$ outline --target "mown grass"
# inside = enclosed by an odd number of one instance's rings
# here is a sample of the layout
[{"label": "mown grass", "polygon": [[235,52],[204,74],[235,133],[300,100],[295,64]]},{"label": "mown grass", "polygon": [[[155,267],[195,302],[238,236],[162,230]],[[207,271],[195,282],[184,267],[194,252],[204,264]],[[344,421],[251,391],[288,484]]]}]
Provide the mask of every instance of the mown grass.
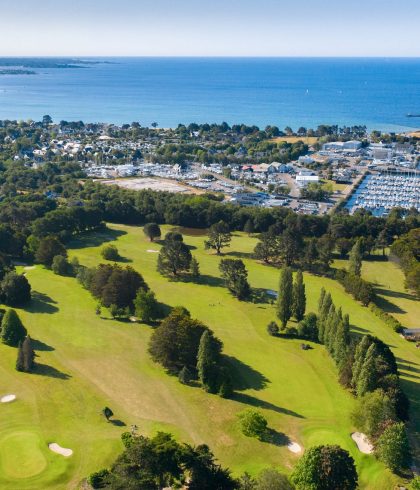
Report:
[{"label": "mown grass", "polygon": [[[183,230],[186,241],[199,261],[202,277],[199,283],[170,281],[156,273],[157,254],[147,250],[158,250],[160,245],[146,241],[141,228],[111,225],[108,233],[85,236],[71,244],[70,256],[77,256],[82,264],[91,266],[103,262],[99,252],[104,242],[114,241],[125,262],[140,271],[161,302],[173,306],[183,304],[196,317],[208,324],[224,343],[224,350],[234,370],[237,392],[233,399],[227,400],[204,393],[201,389],[182,385],[149,359],[147,346],[152,330],[150,326],[114,321],[106,313],[100,317],[95,314],[96,301],[72,278],[59,277],[39,266],[25,272],[35,292],[32,304],[19,312],[32,337],[38,341],[40,374],[17,373],[14,369],[16,349],[0,345],[0,375],[2,392],[17,394],[16,402],[1,406],[0,432],[17,435],[24,431],[39,436],[40,444],[33,457],[38,461],[38,475],[31,468],[19,478],[11,476],[10,470],[0,472],[0,487],[9,489],[54,488],[73,488],[86,475],[109,464],[122,449],[120,434],[135,423],[142,433],[150,434],[159,429],[168,430],[185,441],[209,444],[219,459],[237,475],[246,470],[254,474],[268,465],[289,473],[298,457],[286,449],[283,435],[307,448],[315,444],[336,443],[349,450],[356,460],[362,488],[391,489],[398,480],[371,456],[360,454],[349,436],[353,429],[349,415],[355,400],[338,384],[336,369],[323,346],[312,344],[313,350],[303,351],[298,340],[271,338],[266,332],[266,324],[275,318],[274,306],[268,303],[239,302],[221,285],[218,269],[219,257],[203,249],[203,233],[196,230]],[[404,369],[404,386],[412,399],[417,399],[419,375],[407,367],[419,366],[419,357],[413,346],[402,340],[367,309],[359,305],[334,281],[305,274],[309,311],[315,311],[321,286],[326,287],[360,331],[370,331],[390,344]],[[250,256],[257,239],[236,233],[225,256],[243,258],[248,268],[250,283],[254,288],[277,289],[279,270],[254,262]],[[248,406],[258,407],[268,417],[270,427],[277,433],[276,444],[262,442],[242,436],[237,425],[237,413]],[[46,446],[50,441],[74,450],[73,456],[67,459],[50,452]],[[115,425],[106,422],[99,412],[106,405],[110,406],[119,422]],[[48,465],[41,471],[40,452]],[[15,462],[19,459],[24,449],[16,449]]]}]

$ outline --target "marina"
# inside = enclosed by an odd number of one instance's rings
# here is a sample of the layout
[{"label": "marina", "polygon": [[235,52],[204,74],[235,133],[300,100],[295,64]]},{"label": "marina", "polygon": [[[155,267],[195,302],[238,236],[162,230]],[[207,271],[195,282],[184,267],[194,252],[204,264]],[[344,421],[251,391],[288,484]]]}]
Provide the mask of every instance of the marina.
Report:
[{"label": "marina", "polygon": [[410,173],[397,173],[399,174],[386,173],[370,174],[366,175],[362,182],[348,201],[345,206],[352,215],[357,209],[365,209],[371,211],[374,216],[386,216],[392,208],[415,209],[420,212],[420,174],[415,172]]}]

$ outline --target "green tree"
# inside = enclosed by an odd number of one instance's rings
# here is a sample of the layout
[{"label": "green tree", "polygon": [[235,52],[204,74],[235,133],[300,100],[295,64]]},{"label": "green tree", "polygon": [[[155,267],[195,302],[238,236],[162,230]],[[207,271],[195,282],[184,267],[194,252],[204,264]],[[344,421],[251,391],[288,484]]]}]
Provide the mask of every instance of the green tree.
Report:
[{"label": "green tree", "polygon": [[408,467],[411,462],[411,457],[409,443],[404,423],[401,422],[387,427],[377,441],[376,446],[376,454],[380,460],[384,462],[388,468],[395,472]]},{"label": "green tree", "polygon": [[[149,352],[153,360],[161,364],[171,372],[178,373],[185,365],[192,371],[196,369],[198,352],[201,337],[205,330],[209,330],[208,327],[198,320],[192,319],[182,308],[174,308],[169,316],[167,316],[153,332],[149,342]],[[214,338],[213,348],[217,345],[217,349],[221,352],[222,348],[222,344],[219,339]]]},{"label": "green tree", "polygon": [[31,287],[27,279],[24,275],[20,275],[13,271],[6,273],[0,285],[0,297],[7,306],[20,306],[28,303],[31,299]]},{"label": "green tree", "polygon": [[102,409],[102,413],[107,420],[108,421],[114,415],[112,410],[108,407],[107,406]]},{"label": "green tree", "polygon": [[198,376],[203,388],[208,392],[212,393],[216,393],[219,387],[218,384],[218,364],[220,357],[219,345],[211,335],[209,331],[205,330],[202,335],[200,341],[197,358],[197,366]]},{"label": "green tree", "polygon": [[12,346],[17,347],[21,341],[22,344],[27,334],[27,330],[23,325],[18,315],[15,310],[9,309],[5,314],[2,319],[1,326],[1,336],[3,343]]},{"label": "green tree", "polygon": [[64,256],[60,255],[56,255],[53,259],[53,261],[51,267],[52,270],[55,274],[63,276],[70,275],[71,271],[71,267],[68,261]]},{"label": "green tree", "polygon": [[358,477],[353,459],[347,451],[336,445],[323,445],[313,447],[307,450],[297,463],[290,479],[295,485],[298,490],[353,490],[357,488],[358,484]]},{"label": "green tree", "polygon": [[269,335],[273,336],[277,336],[279,333],[279,328],[276,322],[272,321],[267,325],[267,331]]},{"label": "green tree", "polygon": [[253,232],[254,234],[254,225],[252,219],[248,219],[245,223],[243,230],[243,231],[249,235],[251,235]]},{"label": "green tree", "polygon": [[285,328],[292,314],[293,296],[293,283],[292,272],[289,267],[284,267],[281,273],[279,289],[277,304],[277,316],[281,322],[283,330]]},{"label": "green tree", "polygon": [[181,273],[189,271],[191,266],[192,256],[190,250],[187,245],[179,241],[171,240],[165,242],[159,253],[157,267],[158,272],[164,275],[170,275],[177,276]]},{"label": "green tree", "polygon": [[318,339],[318,326],[317,317],[315,313],[311,312],[304,316],[304,318],[298,323],[297,330],[300,337],[306,338],[310,340],[317,341]]},{"label": "green tree", "polygon": [[244,435],[248,437],[254,437],[262,440],[265,436],[267,432],[267,420],[261,412],[253,409],[246,409],[238,414],[241,430]]},{"label": "green tree", "polygon": [[179,373],[178,377],[179,381],[183,384],[187,384],[191,381],[192,377],[192,373],[191,372],[188,368],[187,366],[184,366]]},{"label": "green tree", "polygon": [[108,244],[103,247],[101,251],[101,255],[105,260],[114,261],[118,261],[120,260],[120,256],[118,250],[116,246],[111,244]]},{"label": "green tree", "polygon": [[219,269],[226,285],[226,286],[234,296],[241,300],[247,299],[251,293],[251,289],[247,279],[248,272],[247,271],[245,265],[241,259],[222,259],[219,265]]},{"label": "green tree", "polygon": [[161,231],[159,225],[155,223],[148,223],[144,225],[143,231],[144,233],[149,239],[152,242],[157,238],[161,237]]},{"label": "green tree", "polygon": [[261,471],[257,478],[255,486],[251,488],[254,490],[293,490],[293,488],[289,481],[287,477],[276,470],[271,468],[268,468]]},{"label": "green tree", "polygon": [[16,370],[26,372],[28,373],[32,371],[34,366],[35,352],[32,345],[32,341],[30,336],[26,336],[24,341],[19,343],[17,360],[16,365]]},{"label": "green tree", "polygon": [[293,315],[298,322],[302,320],[304,316],[306,308],[306,301],[305,286],[303,280],[303,276],[302,271],[298,270],[295,281],[293,285],[293,300],[292,307]]},{"label": "green tree", "polygon": [[24,356],[22,348],[22,342],[19,342],[17,355],[16,366],[16,370],[21,372],[24,371]]},{"label": "green tree", "polygon": [[361,276],[362,260],[363,256],[362,251],[362,243],[360,239],[357,239],[351,250],[349,256],[348,272],[356,276]]},{"label": "green tree", "polygon": [[357,345],[355,350],[354,359],[352,370],[352,379],[351,383],[354,388],[356,388],[361,371],[365,360],[366,354],[368,349],[371,344],[371,340],[368,336],[364,335]]},{"label": "green tree", "polygon": [[134,303],[135,315],[139,318],[146,323],[158,319],[161,314],[161,309],[153,291],[142,288],[138,290]]},{"label": "green tree", "polygon": [[387,425],[391,422],[395,422],[396,418],[395,409],[393,403],[383,390],[375,390],[374,392],[370,392],[357,399],[357,403],[351,415],[352,421],[357,428],[359,430],[367,435],[372,440],[376,440]]},{"label": "green tree", "polygon": [[193,256],[191,260],[190,268],[191,274],[191,276],[195,279],[199,278],[200,276],[200,272],[199,263],[197,259]]},{"label": "green tree", "polygon": [[35,254],[35,258],[36,262],[46,265],[47,267],[51,267],[53,260],[55,256],[60,255],[67,258],[67,252],[63,244],[55,237],[51,236],[46,237],[41,239]]},{"label": "green tree", "polygon": [[208,238],[205,242],[205,249],[212,249],[216,250],[217,255],[220,255],[222,248],[228,247],[231,241],[231,235],[230,230],[228,224],[223,221],[219,221],[219,222],[212,225],[209,229],[208,234]]},{"label": "green tree", "polygon": [[358,396],[362,396],[368,392],[373,391],[377,386],[376,359],[378,355],[376,345],[372,343],[367,350],[366,357],[361,368],[357,381],[356,390]]}]

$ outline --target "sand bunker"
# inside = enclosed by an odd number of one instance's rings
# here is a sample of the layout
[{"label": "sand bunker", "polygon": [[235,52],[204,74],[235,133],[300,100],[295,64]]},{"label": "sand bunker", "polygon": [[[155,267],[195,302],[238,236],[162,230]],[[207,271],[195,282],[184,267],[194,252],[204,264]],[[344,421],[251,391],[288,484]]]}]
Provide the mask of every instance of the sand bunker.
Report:
[{"label": "sand bunker", "polygon": [[351,434],[351,437],[355,442],[360,452],[364,453],[365,454],[371,454],[373,451],[373,446],[365,434],[359,432],[355,432]]},{"label": "sand bunker", "polygon": [[2,403],[6,403],[14,401],[16,399],[16,395],[12,394],[8,394],[10,395],[6,395],[2,397],[1,396],[0,402]]},{"label": "sand bunker", "polygon": [[294,453],[298,453],[302,452],[302,447],[296,442],[290,442],[287,444],[288,450]]},{"label": "sand bunker", "polygon": [[30,270],[32,270],[36,268],[36,266],[25,266],[24,269],[25,271]]},{"label": "sand bunker", "polygon": [[74,452],[70,449],[61,447],[61,446],[56,443],[50,443],[48,446],[50,450],[54,452],[63,456],[68,457],[72,455],[73,453]]},{"label": "sand bunker", "polygon": [[159,253],[159,250],[149,249],[146,251],[149,253]]}]

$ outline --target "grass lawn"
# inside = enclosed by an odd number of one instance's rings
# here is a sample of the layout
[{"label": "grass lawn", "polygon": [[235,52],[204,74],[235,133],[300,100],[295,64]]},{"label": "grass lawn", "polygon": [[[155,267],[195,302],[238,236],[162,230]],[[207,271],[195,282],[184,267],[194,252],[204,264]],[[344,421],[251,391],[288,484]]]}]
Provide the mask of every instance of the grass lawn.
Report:
[{"label": "grass lawn", "polygon": [[302,141],[306,144],[310,146],[314,144],[318,141],[318,137],[300,136],[279,136],[281,137],[276,137],[271,140],[277,142],[275,143],[284,142],[291,143],[295,143],[298,141]]},{"label": "grass lawn", "polygon": [[[335,443],[350,451],[357,463],[362,489],[391,490],[399,480],[372,457],[359,453],[349,434],[354,430],[348,417],[355,400],[338,385],[336,369],[323,346],[314,344],[311,351],[303,351],[298,340],[275,339],[266,334],[266,325],[276,317],[271,304],[239,302],[221,285],[218,269],[220,258],[203,249],[203,233],[196,230],[182,230],[186,241],[199,261],[202,277],[199,283],[170,281],[156,273],[157,254],[149,250],[159,250],[161,245],[147,242],[140,227],[110,225],[111,231],[97,235],[87,235],[71,244],[70,256],[77,256],[83,265],[93,265],[103,262],[99,252],[104,242],[113,241],[126,262],[142,273],[159,300],[172,306],[183,305],[213,329],[224,344],[224,350],[234,370],[238,390],[233,399],[227,400],[181,384],[148,358],[147,346],[152,330],[148,325],[116,322],[105,313],[100,317],[95,314],[96,301],[72,278],[59,277],[39,266],[26,272],[34,292],[32,304],[19,313],[30,334],[37,342],[39,374],[23,374],[15,371],[16,350],[0,344],[0,363],[1,395],[11,393],[18,395],[15,402],[0,405],[0,488],[23,490],[37,488],[75,488],[80,480],[91,472],[109,464],[122,449],[120,434],[135,423],[141,432],[149,434],[161,429],[170,431],[183,440],[196,444],[205,442],[212,448],[218,458],[237,475],[246,470],[254,474],[269,465],[289,473],[299,457],[286,449],[284,435],[306,448],[314,444]],[[403,369],[404,387],[412,400],[418,400],[419,354],[413,345],[404,341],[368,310],[358,304],[334,281],[305,274],[309,311],[315,311],[320,288],[326,287],[359,331],[370,331],[391,345]],[[279,270],[255,262],[250,255],[256,242],[255,238],[237,233],[225,255],[243,258],[248,268],[251,285],[256,288],[277,289]],[[236,413],[250,406],[262,409],[277,436],[273,445],[244,437],[238,429]],[[66,458],[50,452],[47,446],[51,441],[74,450],[73,456]],[[115,414],[115,423],[107,423],[99,412],[107,404]],[[25,461],[17,473],[13,468],[14,462]],[[412,430],[419,430],[418,409]]]},{"label": "grass lawn", "polygon": [[[401,269],[396,263],[389,261],[380,254],[373,255],[372,260],[367,260],[363,261],[362,272],[362,277],[373,284],[375,292],[379,298],[378,304],[387,312],[391,314],[401,322],[407,328],[420,328],[420,302],[411,292],[406,290],[404,286],[404,275]],[[334,265],[339,268],[347,268],[347,260],[337,260]]]}]

